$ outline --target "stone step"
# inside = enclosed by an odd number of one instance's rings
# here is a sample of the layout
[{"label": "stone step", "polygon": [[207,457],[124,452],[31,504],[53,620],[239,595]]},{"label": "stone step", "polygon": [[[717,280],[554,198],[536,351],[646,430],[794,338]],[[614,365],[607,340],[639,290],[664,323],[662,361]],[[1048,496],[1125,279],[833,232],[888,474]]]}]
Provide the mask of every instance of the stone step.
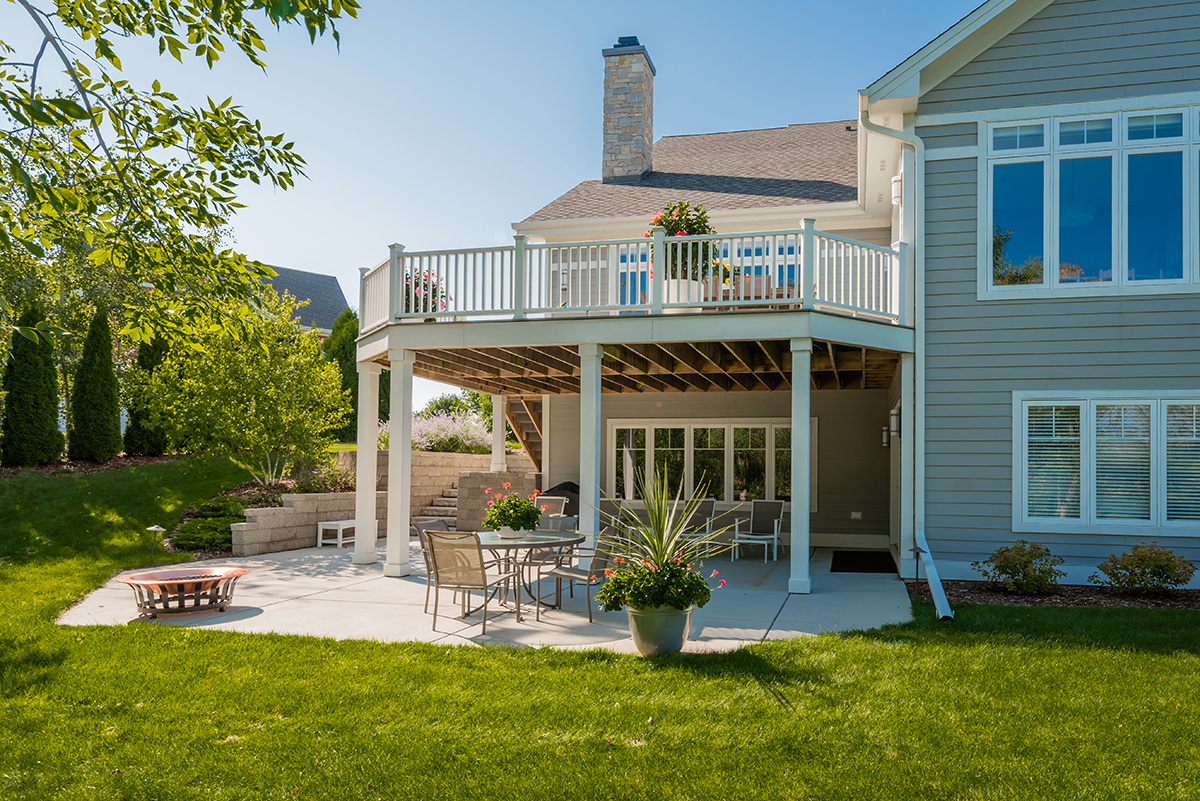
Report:
[{"label": "stone step", "polygon": [[442,496],[444,498],[451,498],[458,499],[458,489],[448,489],[443,491]]},{"label": "stone step", "polygon": [[442,497],[436,497],[431,500],[431,506],[436,507],[451,507],[456,508],[458,504],[456,497],[449,498],[444,496]]},{"label": "stone step", "polygon": [[420,515],[430,516],[437,518],[456,517],[458,512],[457,507],[441,507],[432,506],[420,508]]}]

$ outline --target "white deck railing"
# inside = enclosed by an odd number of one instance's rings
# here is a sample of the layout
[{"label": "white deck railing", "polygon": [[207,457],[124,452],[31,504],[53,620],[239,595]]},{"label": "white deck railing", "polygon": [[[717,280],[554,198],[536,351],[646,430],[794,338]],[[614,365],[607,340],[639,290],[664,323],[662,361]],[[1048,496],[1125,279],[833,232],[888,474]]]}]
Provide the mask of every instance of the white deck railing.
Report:
[{"label": "white deck railing", "polygon": [[816,231],[811,220],[801,229],[743,234],[666,237],[661,228],[652,228],[652,236],[640,239],[531,245],[518,235],[513,246],[413,253],[393,244],[389,260],[362,274],[362,331],[368,331],[392,321],[456,318],[522,319],[528,317],[546,317],[750,309],[796,310],[807,309],[828,310],[903,324],[905,246],[892,250]]}]

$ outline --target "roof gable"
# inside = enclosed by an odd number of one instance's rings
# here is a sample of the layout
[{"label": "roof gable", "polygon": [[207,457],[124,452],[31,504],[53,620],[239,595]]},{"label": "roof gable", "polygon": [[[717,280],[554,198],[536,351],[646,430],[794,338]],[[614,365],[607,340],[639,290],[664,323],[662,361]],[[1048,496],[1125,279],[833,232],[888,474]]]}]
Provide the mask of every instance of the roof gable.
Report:
[{"label": "roof gable", "polygon": [[322,330],[331,330],[336,319],[349,307],[336,277],[329,275],[315,273],[275,266],[270,266],[278,275],[267,280],[279,294],[287,292],[298,301],[308,301],[308,305],[296,310],[295,319],[303,325]]},{"label": "roof gable", "polygon": [[1050,4],[1053,0],[988,0],[861,92],[871,104],[906,98],[916,98],[929,91],[1034,15]]}]

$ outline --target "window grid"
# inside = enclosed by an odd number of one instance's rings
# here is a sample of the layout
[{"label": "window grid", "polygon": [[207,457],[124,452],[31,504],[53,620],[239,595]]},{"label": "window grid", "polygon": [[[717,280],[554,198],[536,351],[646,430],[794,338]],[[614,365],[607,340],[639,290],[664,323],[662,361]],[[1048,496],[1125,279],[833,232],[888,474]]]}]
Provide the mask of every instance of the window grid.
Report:
[{"label": "window grid", "polygon": [[[1194,198],[1200,185],[1200,108],[1178,108],[987,124],[988,153],[983,217],[986,227],[981,236],[980,295],[1001,298],[1012,292],[1028,298],[1047,292],[1067,297],[1076,291],[1200,291],[1200,244],[1193,235],[1200,212],[1200,198]],[[1017,271],[1016,281],[998,266],[1003,263],[996,254],[997,166],[1044,161],[1043,244],[1041,282],[1035,281],[1036,270]],[[1061,223],[1065,207],[1076,224],[1088,224],[1088,206],[1102,203],[1074,202],[1063,194],[1064,161],[1111,157],[1111,265],[1089,271],[1068,258],[1064,263],[1060,251],[1071,249],[1071,231],[1064,231]],[[1171,204],[1166,215],[1160,207],[1155,214],[1131,212],[1130,185],[1146,175],[1152,159],[1134,160],[1131,176],[1130,156],[1181,151],[1181,198],[1160,197],[1160,204]],[[1043,126],[1046,134],[1040,147],[1025,147],[1019,132],[1031,126]],[[1087,232],[1075,231],[1076,240],[1085,243],[1093,239]],[[1180,228],[1174,226],[1174,209],[1179,213]],[[1167,242],[1162,241],[1160,229],[1167,229]],[[1131,215],[1138,231],[1130,231]],[[1148,263],[1163,266],[1148,270]],[[1030,228],[1026,237],[1036,235]]]}]

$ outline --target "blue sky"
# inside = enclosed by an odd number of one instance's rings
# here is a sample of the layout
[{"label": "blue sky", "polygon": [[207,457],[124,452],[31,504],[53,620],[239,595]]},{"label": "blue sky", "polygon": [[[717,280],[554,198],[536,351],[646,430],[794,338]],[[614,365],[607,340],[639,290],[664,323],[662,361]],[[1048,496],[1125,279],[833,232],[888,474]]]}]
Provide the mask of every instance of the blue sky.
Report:
[{"label": "blue sky", "polygon": [[[271,132],[285,132],[308,161],[308,179],[285,193],[247,184],[234,228],[238,248],[263,262],[337,275],[351,306],[358,306],[357,269],[385,259],[390,241],[415,249],[463,247],[507,242],[511,226],[582,180],[598,178],[600,164],[602,51],[624,35],[637,35],[655,63],[655,136],[771,127],[855,117],[857,92],[975,8],[979,0],[932,0],[920,4],[865,0],[834,2],[635,2],[620,0],[601,3],[523,2],[418,3],[364,0],[360,18],[343,23],[340,53],[328,37],[311,46],[299,27],[269,32],[265,75],[232,52],[210,72],[199,60],[178,64],[142,43],[127,42],[121,58],[130,80],[147,85],[154,77],[191,104],[231,96]],[[28,26],[16,6],[0,3],[0,28],[4,39],[19,46]],[[417,403],[434,391],[425,386]]]}]

